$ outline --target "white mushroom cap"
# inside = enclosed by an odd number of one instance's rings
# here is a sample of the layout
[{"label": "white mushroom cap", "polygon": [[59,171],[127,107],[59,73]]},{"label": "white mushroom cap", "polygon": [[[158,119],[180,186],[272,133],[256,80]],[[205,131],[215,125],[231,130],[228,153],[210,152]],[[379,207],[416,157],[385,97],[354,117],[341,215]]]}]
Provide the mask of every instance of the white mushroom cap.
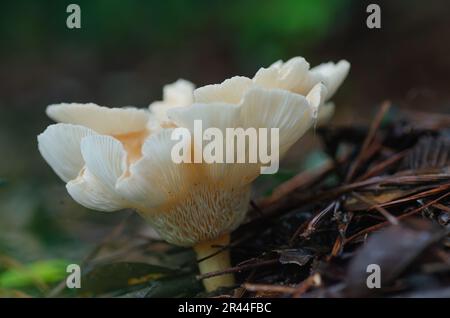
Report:
[{"label": "white mushroom cap", "polygon": [[[125,208],[134,208],[169,242],[179,245],[192,245],[213,239],[236,228],[243,220],[248,207],[251,183],[260,173],[261,163],[185,163],[177,164],[172,161],[171,152],[176,141],[171,139],[173,128],[164,127],[183,127],[192,132],[195,120],[201,120],[204,128],[279,128],[279,151],[281,157],[319,118],[330,115],[334,106],[331,102],[325,103],[341,84],[349,69],[349,63],[343,60],[337,64],[328,63],[309,70],[309,64],[302,58],[294,58],[285,63],[277,62],[268,68],[259,70],[253,79],[242,77],[233,77],[220,84],[204,86],[195,90],[192,83],[181,80],[164,88],[164,100],[151,104],[150,111],[133,108],[118,108],[113,109],[92,104],[62,104],[49,106],[47,112],[50,117],[62,123],[49,126],[38,138],[39,150],[44,158],[62,180],[66,182],[69,194],[83,206],[100,211],[113,211]],[[189,140],[185,147],[192,150],[198,146]]]},{"label": "white mushroom cap", "polygon": [[[170,121],[167,115],[167,110],[171,108],[178,107],[183,107],[191,105],[193,101],[193,92],[195,88],[194,84],[184,79],[180,79],[175,82],[164,86],[163,89],[163,101],[156,101],[150,104],[149,108],[152,114],[158,122],[162,125],[170,125]],[[155,124],[155,122],[151,122],[151,124]]]},{"label": "white mushroom cap", "polygon": [[132,107],[120,108],[110,108],[97,105],[93,103],[82,104],[78,103],[62,103],[48,106],[46,112],[49,117],[57,122],[73,124],[83,126],[92,129],[98,133],[103,134],[122,134],[139,131],[145,129],[149,118],[149,113],[145,110]]}]

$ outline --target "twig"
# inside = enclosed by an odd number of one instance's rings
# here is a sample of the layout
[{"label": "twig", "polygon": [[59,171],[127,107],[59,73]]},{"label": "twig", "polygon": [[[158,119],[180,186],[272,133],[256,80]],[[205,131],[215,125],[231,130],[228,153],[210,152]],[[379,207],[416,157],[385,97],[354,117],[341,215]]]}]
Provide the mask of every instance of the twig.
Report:
[{"label": "twig", "polygon": [[[397,221],[408,217],[413,215],[434,204],[449,196],[450,196],[450,192],[449,192],[433,200],[418,208],[404,214],[397,217]],[[378,230],[390,224],[389,222],[383,222],[367,228],[357,233],[346,239],[345,244],[349,243],[350,242],[356,238],[368,233]]]},{"label": "twig", "polygon": [[347,212],[348,221],[344,224],[343,228],[339,228],[339,224],[338,226],[339,230],[339,234],[334,243],[331,253],[327,258],[327,261],[330,261],[332,258],[337,256],[342,252],[345,240],[345,235],[349,225],[353,217],[353,213],[351,212]]},{"label": "twig", "polygon": [[276,293],[287,294],[291,294],[295,293],[297,289],[295,287],[279,285],[259,284],[244,283],[243,286],[246,290],[253,292],[267,292]]},{"label": "twig", "polygon": [[387,222],[389,222],[394,225],[398,225],[399,223],[396,217],[391,214],[385,209],[372,200],[371,200],[360,195],[358,193],[352,192],[352,196],[364,203],[366,203],[373,206],[368,210],[373,209],[375,209],[389,221]]},{"label": "twig", "polygon": [[320,286],[322,282],[322,281],[321,277],[319,273],[314,273],[302,282],[296,288],[296,290],[292,295],[293,298],[298,298],[308,291],[311,287],[316,286]]},{"label": "twig", "polygon": [[[325,163],[321,166],[313,170],[300,172],[300,173],[283,183],[275,188],[270,196],[262,199],[258,203],[258,207],[263,208],[268,206],[278,201],[282,198],[300,188],[310,186],[327,175],[334,170],[335,166],[335,162],[330,161]],[[337,164],[341,164],[344,163],[348,156],[338,158]]]},{"label": "twig", "polygon": [[436,182],[442,180],[447,180],[450,178],[450,174],[431,174],[427,175],[408,175],[400,176],[396,175],[388,176],[377,176],[363,181],[359,181],[352,183],[343,185],[331,190],[316,194],[310,197],[303,198],[303,201],[308,202],[313,198],[317,200],[322,199],[331,199],[339,196],[346,193],[354,190],[371,186],[392,185],[419,184],[419,183]]},{"label": "twig", "polygon": [[208,278],[222,275],[230,273],[239,272],[257,267],[272,265],[276,264],[278,263],[278,259],[272,259],[274,260],[270,260],[259,262],[260,263],[249,264],[232,267],[229,268],[224,270],[207,273],[200,275],[197,276],[197,279],[200,280]]},{"label": "twig", "polygon": [[256,269],[253,269],[250,273],[245,280],[245,281],[242,286],[236,289],[234,295],[235,298],[242,298],[246,295],[247,291],[247,289],[243,286],[246,284],[250,284],[250,283],[253,279],[257,271]]},{"label": "twig", "polygon": [[296,286],[275,285],[265,284],[255,284],[247,283],[243,284],[243,288],[249,291],[254,292],[258,292],[275,293],[292,295],[292,297],[296,298],[300,297],[313,286],[319,286],[321,283],[321,278],[318,273],[314,273],[307,278]]},{"label": "twig", "polygon": [[290,246],[298,236],[305,238],[309,237],[310,234],[314,232],[316,226],[321,219],[326,215],[336,206],[337,203],[338,202],[334,201],[314,216],[307,224],[306,228],[302,233],[303,225],[299,227],[289,241]]},{"label": "twig", "polygon": [[390,101],[385,101],[382,105],[371,125],[371,126],[358,155],[353,163],[350,168],[346,177],[347,182],[351,180],[362,162],[368,157],[366,153],[370,146],[373,142],[375,138],[376,133],[379,127],[384,116],[389,109],[391,105]]},{"label": "twig", "polygon": [[450,213],[450,207],[448,207],[442,204],[438,203],[434,204],[433,207],[434,207],[441,210],[446,212],[449,213]]},{"label": "twig", "polygon": [[[444,184],[429,190],[424,191],[404,198],[384,203],[378,205],[379,207],[383,207],[395,205],[403,203],[410,201],[416,200],[436,194],[442,192],[442,191],[450,189],[450,183],[448,184]],[[375,207],[370,207],[369,210],[373,209]]]},{"label": "twig", "polygon": [[385,170],[386,168],[404,158],[405,156],[409,151],[410,150],[405,150],[394,155],[381,162],[374,166],[370,169],[364,174],[356,179],[356,181],[359,181],[364,180],[376,175],[381,172]]},{"label": "twig", "polygon": [[239,239],[234,241],[229,244],[221,246],[217,245],[211,247],[220,248],[213,253],[212,253],[204,257],[197,260],[197,263],[203,262],[204,261],[223,252],[224,251],[239,244],[243,242],[249,238],[243,237]]},{"label": "twig", "polygon": [[264,214],[261,209],[261,208],[254,200],[250,200],[250,205],[253,209],[253,210],[257,212],[260,217],[264,216]]}]

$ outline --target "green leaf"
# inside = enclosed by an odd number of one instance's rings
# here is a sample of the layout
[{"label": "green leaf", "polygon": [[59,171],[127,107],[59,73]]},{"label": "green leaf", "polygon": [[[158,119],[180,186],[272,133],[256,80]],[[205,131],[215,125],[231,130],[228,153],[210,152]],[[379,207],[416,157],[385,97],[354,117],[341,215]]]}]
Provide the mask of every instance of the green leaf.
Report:
[{"label": "green leaf", "polygon": [[0,274],[0,288],[19,288],[34,285],[37,283],[51,283],[58,282],[66,276],[66,267],[71,262],[64,260],[55,260],[40,261],[28,264],[22,267],[17,267],[9,269]]}]

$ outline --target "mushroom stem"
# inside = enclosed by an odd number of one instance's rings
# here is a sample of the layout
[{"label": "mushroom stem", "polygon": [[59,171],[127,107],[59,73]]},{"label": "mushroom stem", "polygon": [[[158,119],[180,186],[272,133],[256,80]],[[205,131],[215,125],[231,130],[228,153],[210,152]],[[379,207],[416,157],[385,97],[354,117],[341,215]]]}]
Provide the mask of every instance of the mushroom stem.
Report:
[{"label": "mushroom stem", "polygon": [[[222,246],[229,245],[230,239],[229,233],[214,240],[199,243],[193,247],[197,255],[197,259],[201,260],[198,265],[201,274],[204,274],[223,270],[231,267],[230,260],[230,254],[228,249],[222,250]],[[221,287],[229,287],[234,285],[234,278],[233,274],[225,274],[209,278],[203,279],[203,284],[207,292],[213,291]]]}]

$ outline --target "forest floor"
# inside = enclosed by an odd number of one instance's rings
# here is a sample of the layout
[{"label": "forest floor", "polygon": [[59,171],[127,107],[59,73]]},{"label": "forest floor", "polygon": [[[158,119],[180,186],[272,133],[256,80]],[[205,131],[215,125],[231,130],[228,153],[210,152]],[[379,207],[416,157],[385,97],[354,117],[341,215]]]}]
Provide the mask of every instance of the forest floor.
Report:
[{"label": "forest floor", "polygon": [[[232,234],[231,244],[222,249],[230,249],[234,266],[223,271],[199,276],[193,252],[144,236],[139,239],[124,239],[122,234],[132,214],[124,219],[84,260],[83,265],[89,269],[83,280],[83,287],[75,296],[166,297],[188,296],[233,297],[450,297],[450,115],[410,112],[395,112],[387,101],[381,106],[370,127],[347,127],[317,128],[324,148],[331,160],[317,168],[300,173],[279,185],[267,196],[252,202],[247,222]],[[234,288],[222,289],[208,295],[202,291],[201,279],[226,273],[236,273],[237,284]],[[147,257],[145,262],[125,262],[123,256],[131,254]],[[64,294],[65,283],[61,282],[47,296],[56,296]]]}]

